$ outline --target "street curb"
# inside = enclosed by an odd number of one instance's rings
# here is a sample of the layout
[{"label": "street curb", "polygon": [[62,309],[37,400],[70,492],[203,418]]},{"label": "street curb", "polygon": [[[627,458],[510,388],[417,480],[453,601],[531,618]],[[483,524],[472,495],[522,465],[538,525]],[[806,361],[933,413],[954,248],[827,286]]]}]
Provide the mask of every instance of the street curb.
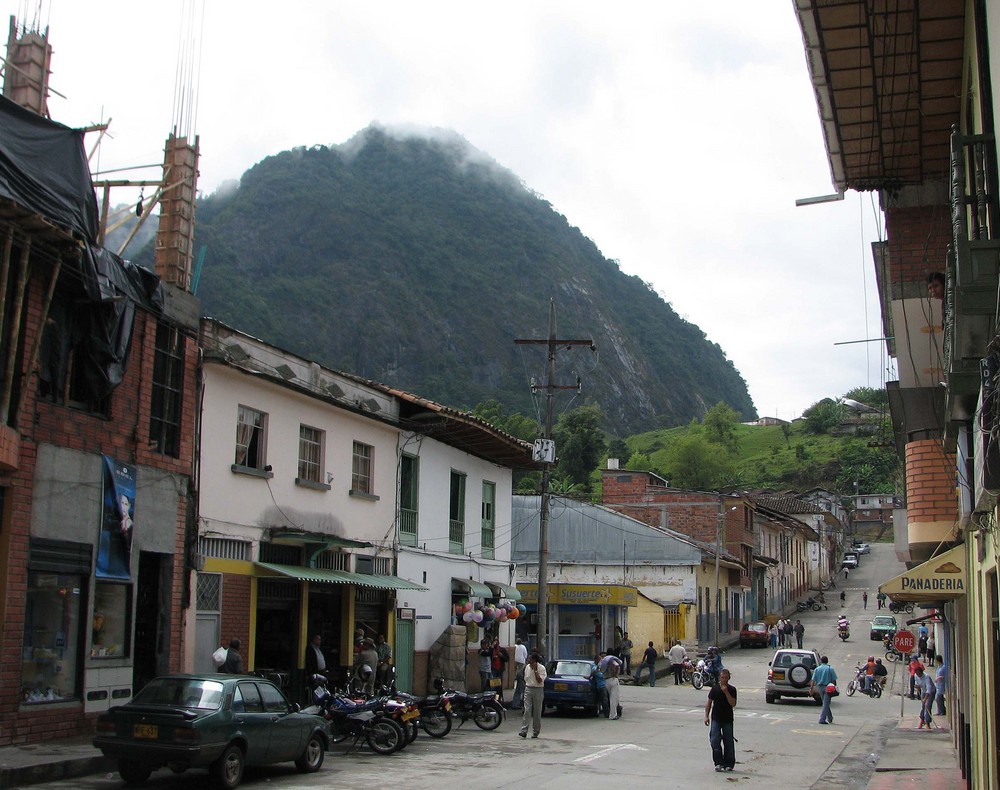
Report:
[{"label": "street curb", "polygon": [[62,759],[56,758],[49,762],[24,766],[0,767],[0,787],[16,790],[18,787],[102,773],[113,772],[117,769],[115,760],[99,755]]}]

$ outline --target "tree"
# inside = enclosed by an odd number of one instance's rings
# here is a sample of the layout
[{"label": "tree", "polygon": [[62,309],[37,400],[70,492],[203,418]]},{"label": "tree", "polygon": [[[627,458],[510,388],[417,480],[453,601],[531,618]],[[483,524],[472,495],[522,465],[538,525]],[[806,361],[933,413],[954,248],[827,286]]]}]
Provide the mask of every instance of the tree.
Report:
[{"label": "tree", "polygon": [[878,409],[888,409],[888,396],[885,388],[860,387],[855,387],[844,394],[844,399],[852,399]]},{"label": "tree", "polygon": [[739,417],[738,413],[724,402],[720,401],[705,413],[702,422],[709,440],[721,445],[731,451],[735,451],[737,447],[736,427]]},{"label": "tree", "polygon": [[519,413],[505,414],[503,405],[497,399],[490,399],[475,406],[472,410],[472,414],[502,431],[521,439],[528,441],[532,441],[540,435],[539,425],[536,421]]},{"label": "tree", "polygon": [[600,426],[603,420],[603,415],[599,407],[592,405],[586,405],[567,411],[560,416],[553,432],[558,456],[557,469],[558,476],[583,486],[584,491],[589,491],[591,486],[590,475],[603,461],[606,455],[607,441]]},{"label": "tree", "polygon": [[631,452],[624,439],[616,438],[609,441],[607,453],[609,458],[616,458],[622,460],[630,458]]},{"label": "tree", "polygon": [[727,452],[720,446],[710,443],[702,436],[690,434],[681,438],[670,447],[667,476],[672,485],[680,488],[699,489],[705,490],[719,487],[732,479],[732,466]]},{"label": "tree", "polygon": [[825,398],[810,407],[802,414],[806,421],[807,430],[815,434],[828,433],[842,421],[843,407],[829,398]]},{"label": "tree", "polygon": [[787,423],[782,423],[780,427],[783,436],[786,442],[786,446],[790,448],[791,425]]},{"label": "tree", "polygon": [[625,465],[625,469],[633,471],[653,471],[652,462],[650,456],[644,453],[635,452],[631,455]]}]

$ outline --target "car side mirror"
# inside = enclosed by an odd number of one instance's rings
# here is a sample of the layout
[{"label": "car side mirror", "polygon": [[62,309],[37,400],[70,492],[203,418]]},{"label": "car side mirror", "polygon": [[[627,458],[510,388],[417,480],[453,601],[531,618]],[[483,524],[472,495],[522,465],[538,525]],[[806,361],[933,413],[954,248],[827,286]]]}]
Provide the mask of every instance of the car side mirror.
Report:
[{"label": "car side mirror", "polygon": [[768,663],[769,668],[772,664],[772,663],[770,660]]}]

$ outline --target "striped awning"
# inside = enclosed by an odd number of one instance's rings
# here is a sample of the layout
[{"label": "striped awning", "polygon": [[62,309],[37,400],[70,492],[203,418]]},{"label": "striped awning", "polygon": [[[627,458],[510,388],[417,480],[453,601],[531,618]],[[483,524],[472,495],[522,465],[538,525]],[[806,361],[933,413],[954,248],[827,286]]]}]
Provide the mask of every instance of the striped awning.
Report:
[{"label": "striped awning", "polygon": [[401,589],[425,591],[429,588],[395,576],[365,574],[323,569],[257,562],[254,569],[265,572],[256,574],[262,576],[283,576],[313,583],[340,584],[348,584],[378,589],[401,590]]}]

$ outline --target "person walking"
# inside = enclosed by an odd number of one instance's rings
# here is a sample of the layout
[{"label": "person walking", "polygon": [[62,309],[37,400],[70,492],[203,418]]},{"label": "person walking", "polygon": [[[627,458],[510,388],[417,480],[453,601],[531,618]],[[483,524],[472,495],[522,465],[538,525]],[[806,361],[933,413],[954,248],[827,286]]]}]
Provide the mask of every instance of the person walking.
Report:
[{"label": "person walking", "polygon": [[846,567],[843,569],[844,573],[844,577],[845,581],[848,577],[849,575],[849,568]]},{"label": "person walking", "polygon": [[720,673],[718,685],[710,689],[705,709],[705,725],[710,727],[709,735],[716,772],[732,771],[735,766],[734,716],[733,711],[737,704],[737,688],[730,684],[731,672],[724,668]]},{"label": "person walking", "polygon": [[810,691],[814,696],[821,697],[822,707],[819,719],[819,724],[833,724],[832,712],[830,707],[831,693],[830,686],[836,687],[837,675],[833,667],[829,665],[828,657],[824,655],[820,658],[821,664],[814,670],[810,685]]},{"label": "person walking", "polygon": [[909,687],[909,699],[919,698],[922,691],[922,685],[916,683],[916,676],[917,670],[924,671],[924,666],[920,661],[918,656],[915,652],[911,657],[908,665],[908,669],[910,674]]},{"label": "person walking", "polygon": [[644,668],[648,669],[649,673],[649,687],[655,687],[656,675],[656,666],[657,652],[653,645],[653,641],[649,641],[648,645],[643,654],[643,661],[638,667],[634,676],[634,679],[637,685],[640,683],[641,673]]},{"label": "person walking", "polygon": [[846,591],[841,591],[840,595],[840,599],[841,607],[844,608],[846,604]]},{"label": "person walking", "polygon": [[866,611],[867,607],[868,599],[868,594],[867,590],[865,590],[862,595],[863,605],[863,607]]},{"label": "person walking", "polygon": [[778,643],[778,647],[785,647],[785,638],[784,629],[785,621],[783,617],[782,617],[777,620],[775,625],[777,632]]},{"label": "person walking", "polygon": [[797,620],[793,629],[796,639],[798,649],[803,649],[803,638],[805,629],[800,620]]},{"label": "person walking", "polygon": [[772,649],[776,649],[778,645],[778,633],[776,624],[772,624],[768,629],[769,644]]},{"label": "person walking", "polygon": [[936,689],[934,681],[921,665],[917,670],[915,678],[917,684],[921,687],[922,691],[919,729],[925,728],[929,730],[933,730],[932,713],[932,707],[934,698],[936,693]]},{"label": "person walking", "polygon": [[523,708],[523,702],[525,686],[525,679],[524,674],[528,656],[527,649],[520,637],[515,639],[514,659],[515,665],[515,687],[510,707],[514,710],[519,710]]},{"label": "person walking", "polygon": [[880,591],[876,596],[877,602],[877,608],[880,610],[885,607],[885,602],[887,597],[886,594]]},{"label": "person walking", "polygon": [[935,675],[935,688],[936,712],[938,716],[946,716],[944,695],[947,687],[948,669],[944,664],[941,655],[936,655],[935,660],[938,666]]},{"label": "person walking", "polygon": [[670,649],[667,654],[667,658],[671,661],[671,669],[674,675],[675,685],[680,685],[682,682],[682,678],[684,663],[688,658],[687,650],[679,640]]},{"label": "person walking", "polygon": [[219,673],[238,674],[243,674],[243,660],[239,651],[241,646],[241,640],[234,638],[230,642],[225,661],[219,669]]},{"label": "person walking", "polygon": [[546,670],[540,656],[536,653],[532,653],[529,657],[525,672],[525,692],[521,726],[518,735],[522,738],[526,738],[529,724],[532,730],[532,738],[538,738],[541,728],[541,718],[544,702],[544,682],[547,676]]},{"label": "person walking", "polygon": [[509,654],[506,648],[502,647],[498,638],[495,638],[491,646],[491,677],[499,680],[499,684],[494,684],[500,704],[504,705],[503,682],[504,671],[509,660]]}]

